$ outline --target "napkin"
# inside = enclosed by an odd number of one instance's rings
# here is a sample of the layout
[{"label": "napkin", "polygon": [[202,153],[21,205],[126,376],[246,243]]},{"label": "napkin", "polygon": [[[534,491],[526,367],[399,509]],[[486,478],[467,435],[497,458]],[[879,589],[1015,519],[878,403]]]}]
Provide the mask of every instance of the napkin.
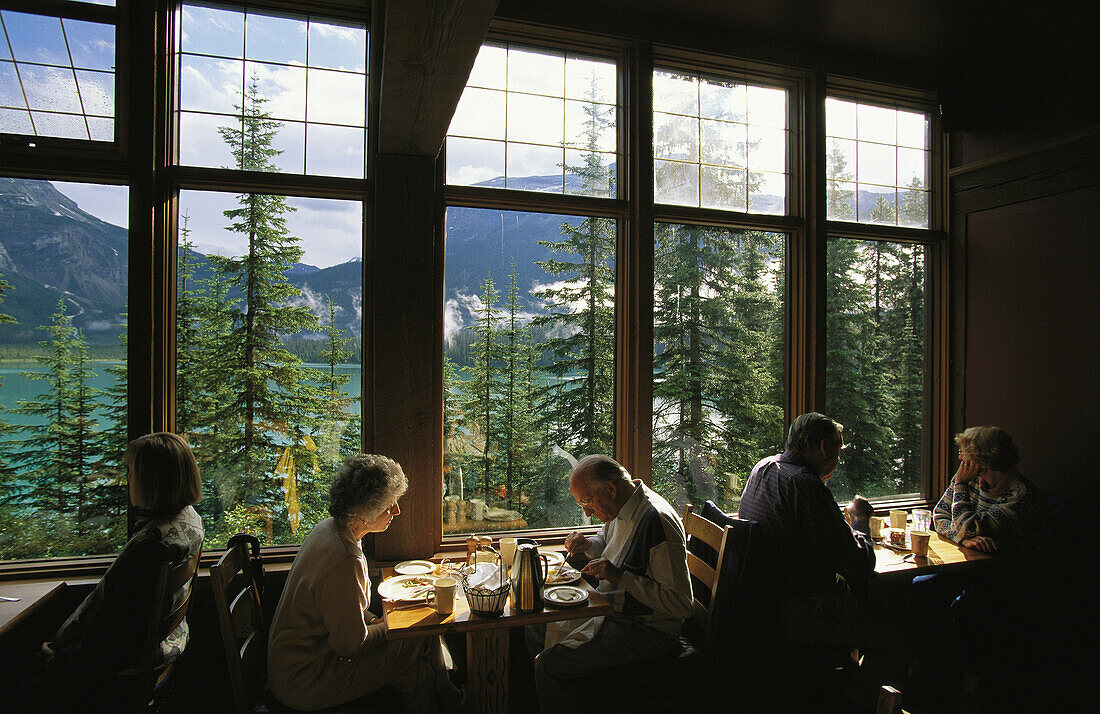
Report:
[{"label": "napkin", "polygon": [[502,581],[500,575],[498,566],[494,563],[487,563],[483,562],[477,564],[473,571],[467,578],[468,585],[472,588],[478,588],[495,589],[499,587]]}]

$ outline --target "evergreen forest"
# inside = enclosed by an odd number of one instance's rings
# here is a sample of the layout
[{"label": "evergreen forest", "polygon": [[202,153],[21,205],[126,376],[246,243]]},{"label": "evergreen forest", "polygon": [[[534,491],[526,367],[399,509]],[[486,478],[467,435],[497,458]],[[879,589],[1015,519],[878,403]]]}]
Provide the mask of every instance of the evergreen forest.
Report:
[{"label": "evergreen forest", "polygon": [[[244,193],[223,217],[245,247],[238,256],[207,256],[210,265],[199,268],[187,216],[180,216],[177,273],[176,428],[192,445],[203,476],[205,499],[197,506],[207,527],[207,547],[216,548],[236,531],[250,531],[269,543],[299,542],[326,515],[328,485],[344,457],[360,450],[359,412],[344,388],[350,376],[337,371],[359,348],[338,325],[332,300],[321,314],[295,301],[302,293],[286,277],[304,251],[285,223],[291,208],[281,196]],[[452,501],[478,499],[531,527],[576,525],[584,518],[568,491],[566,476],[574,460],[591,453],[614,453],[615,287],[617,227],[613,219],[581,216],[562,220],[555,236],[538,238],[537,280],[520,281],[533,267],[511,261],[504,275],[485,269],[467,320],[446,342],[443,367],[444,497]],[[709,499],[734,512],[745,480],[757,460],[783,449],[787,340],[787,238],[783,233],[658,222],[654,231],[652,472],[654,487],[677,506]],[[24,429],[0,418],[0,560],[117,552],[126,539],[126,367],[112,366],[113,388],[90,390],[88,346],[60,300],[36,353],[42,392],[14,409],[46,424]],[[926,250],[919,245],[838,238],[828,240],[826,411],[845,425],[847,448],[831,485],[839,500],[919,490],[924,384]],[[241,124],[219,130],[240,170],[273,171],[279,123],[271,118],[253,80],[239,104]],[[594,148],[609,119],[592,105],[578,165],[563,167],[584,193],[604,196],[616,170]],[[926,209],[915,188],[895,202],[881,197],[875,208],[887,222],[902,214],[919,223]],[[714,188],[731,205],[743,205],[758,185],[750,171]],[[828,198],[830,217],[852,219],[856,197],[831,180]],[[669,122],[654,139],[671,147],[683,143],[682,127]],[[851,178],[842,156],[830,154],[829,179]],[[323,335],[310,343],[309,367],[294,344],[304,332]],[[12,287],[0,278],[0,303]]]}]

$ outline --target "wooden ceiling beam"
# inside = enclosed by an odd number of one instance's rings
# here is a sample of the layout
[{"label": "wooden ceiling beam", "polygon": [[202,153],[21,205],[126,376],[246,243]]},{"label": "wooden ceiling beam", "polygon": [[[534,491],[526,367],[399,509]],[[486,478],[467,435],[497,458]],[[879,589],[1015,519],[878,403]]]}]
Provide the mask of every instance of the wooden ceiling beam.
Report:
[{"label": "wooden ceiling beam", "polygon": [[385,5],[378,129],[378,145],[380,153],[428,156],[438,156],[450,122],[497,7],[499,0],[379,0],[375,6]]}]

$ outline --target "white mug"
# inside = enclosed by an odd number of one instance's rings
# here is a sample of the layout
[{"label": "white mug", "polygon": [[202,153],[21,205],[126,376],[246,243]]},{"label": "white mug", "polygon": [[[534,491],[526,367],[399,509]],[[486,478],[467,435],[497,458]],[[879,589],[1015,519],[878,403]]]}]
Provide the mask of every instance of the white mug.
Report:
[{"label": "white mug", "polygon": [[427,599],[427,604],[434,607],[437,613],[444,615],[448,615],[453,613],[457,581],[449,577],[441,577],[434,580],[433,589],[429,591]]}]

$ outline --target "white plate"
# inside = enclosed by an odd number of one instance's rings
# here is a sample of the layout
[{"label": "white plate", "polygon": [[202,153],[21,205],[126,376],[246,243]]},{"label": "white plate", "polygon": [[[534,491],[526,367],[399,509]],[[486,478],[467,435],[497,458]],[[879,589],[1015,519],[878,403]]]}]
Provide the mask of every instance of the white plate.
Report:
[{"label": "white plate", "polygon": [[544,592],[544,598],[549,605],[560,607],[569,607],[580,606],[587,602],[589,596],[587,591],[581,588],[569,585],[564,585],[548,588]]},{"label": "white plate", "polygon": [[546,586],[552,586],[561,585],[575,582],[581,578],[581,573],[570,566],[567,565],[561,570],[560,577],[553,577],[557,572],[557,568],[552,568],[550,575],[547,579]]},{"label": "white plate", "polygon": [[552,568],[555,568],[565,560],[564,555],[559,551],[548,551],[539,550],[540,554],[546,555],[548,563]]},{"label": "white plate", "polygon": [[422,560],[409,560],[397,564],[394,568],[395,572],[400,575],[428,575],[434,572],[436,565],[430,561]]},{"label": "white plate", "polygon": [[425,598],[436,578],[429,575],[406,575],[392,577],[380,583],[378,589],[380,596],[387,600],[398,601],[413,601]]}]

